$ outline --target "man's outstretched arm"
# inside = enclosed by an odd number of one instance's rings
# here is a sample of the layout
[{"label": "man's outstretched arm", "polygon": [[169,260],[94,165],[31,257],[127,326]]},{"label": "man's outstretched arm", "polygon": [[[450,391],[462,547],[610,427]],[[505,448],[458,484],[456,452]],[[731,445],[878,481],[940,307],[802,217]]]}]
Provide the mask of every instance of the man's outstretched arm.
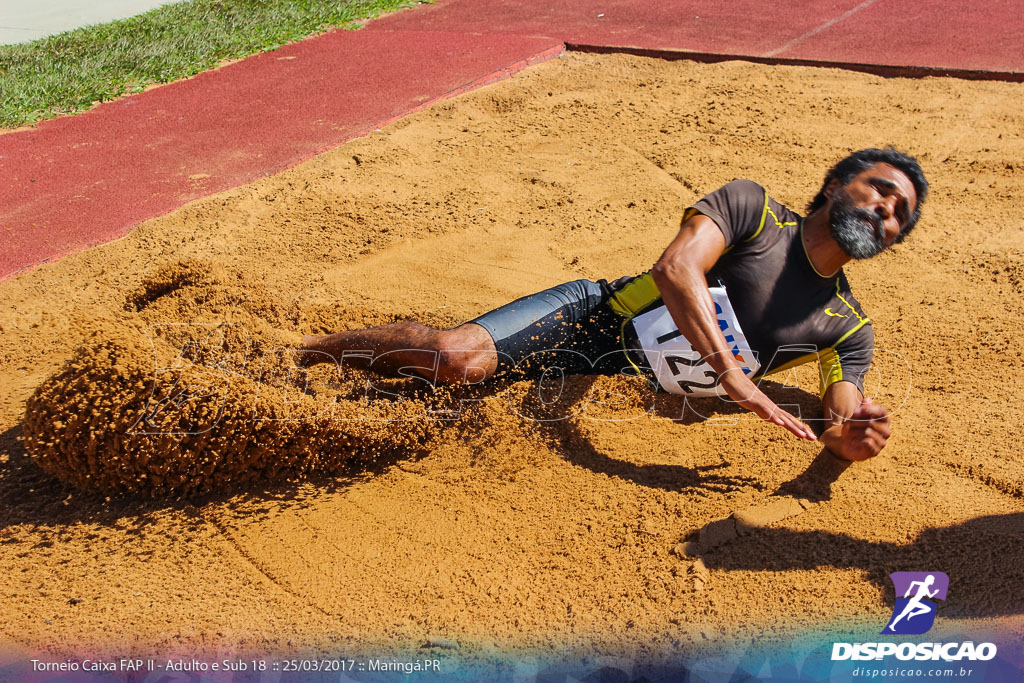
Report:
[{"label": "man's outstretched arm", "polygon": [[721,386],[735,402],[766,420],[782,426],[799,437],[814,440],[814,436],[811,430],[798,419],[775,404],[747,378],[731,352],[717,321],[713,301],[704,276],[712,268],[724,251],[726,245],[725,238],[718,226],[707,216],[696,214],[684,223],[679,233],[652,269],[652,275],[663,301],[678,329],[716,372],[721,379]]},{"label": "man's outstretched arm", "polygon": [[886,407],[872,403],[871,398],[864,398],[855,384],[845,381],[838,381],[829,386],[823,399],[826,420],[830,423],[820,438],[823,445],[837,457],[852,461],[861,461],[876,456],[885,445],[890,435],[891,420]]}]

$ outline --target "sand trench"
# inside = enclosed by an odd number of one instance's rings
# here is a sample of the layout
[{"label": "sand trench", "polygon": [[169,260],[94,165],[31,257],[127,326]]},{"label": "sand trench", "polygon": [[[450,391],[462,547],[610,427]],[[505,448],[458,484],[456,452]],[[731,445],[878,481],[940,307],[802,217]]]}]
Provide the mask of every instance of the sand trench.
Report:
[{"label": "sand trench", "polygon": [[[197,202],[143,225],[126,237],[4,282],[0,330],[0,501],[10,515],[0,528],[0,564],[12,581],[2,615],[8,640],[32,651],[274,651],[415,650],[428,637],[452,638],[482,658],[497,650],[662,653],[710,646],[725,639],[779,638],[844,622],[869,632],[888,616],[890,571],[934,566],[951,574],[951,595],[941,614],[952,624],[1006,623],[1023,632],[1024,465],[1015,433],[1022,412],[1005,390],[1024,381],[1020,360],[1024,217],[1016,201],[1021,185],[1021,85],[934,79],[887,79],[826,69],[680,62],[570,54],[501,83],[430,108],[276,176]],[[523,294],[578,277],[615,277],[648,269],[675,232],[682,207],[735,177],[749,177],[798,210],[817,189],[826,166],[852,149],[890,143],[919,157],[934,187],[921,226],[899,249],[846,270],[889,358],[879,366],[877,398],[898,408],[890,447],[873,462],[837,470],[815,446],[711,404],[700,418],[619,378],[574,378],[563,405],[588,408],[568,420],[540,422],[526,382],[466,404],[458,421],[420,419],[465,397],[416,393],[401,406],[369,405],[359,376],[312,373],[304,396],[281,371],[298,333],[378,324],[403,317],[449,326]],[[178,410],[151,412],[150,422],[195,435],[124,436],[150,400],[154,367],[166,368],[158,383]],[[775,389],[813,417],[817,399],[799,388]],[[327,419],[333,416],[377,410],[391,422]],[[779,381],[813,387],[813,372]]]}]

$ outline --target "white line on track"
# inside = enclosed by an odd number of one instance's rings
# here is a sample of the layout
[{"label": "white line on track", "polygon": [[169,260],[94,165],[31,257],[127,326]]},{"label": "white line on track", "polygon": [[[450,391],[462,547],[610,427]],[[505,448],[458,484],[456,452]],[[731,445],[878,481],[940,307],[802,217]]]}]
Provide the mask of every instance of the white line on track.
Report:
[{"label": "white line on track", "polygon": [[763,54],[762,57],[773,57],[787,50],[809,38],[848,18],[854,14],[876,3],[879,0],[865,0],[844,13],[825,22],[819,26],[795,38],[775,49]]}]

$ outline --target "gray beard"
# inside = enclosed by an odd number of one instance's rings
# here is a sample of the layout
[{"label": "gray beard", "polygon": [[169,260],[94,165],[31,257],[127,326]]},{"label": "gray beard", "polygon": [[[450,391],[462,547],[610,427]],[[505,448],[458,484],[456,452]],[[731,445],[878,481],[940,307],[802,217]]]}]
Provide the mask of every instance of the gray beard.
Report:
[{"label": "gray beard", "polygon": [[843,252],[853,259],[866,259],[876,256],[887,248],[883,237],[879,238],[877,234],[882,233],[880,217],[865,209],[854,207],[853,202],[841,188],[834,196],[829,218],[831,234]]}]

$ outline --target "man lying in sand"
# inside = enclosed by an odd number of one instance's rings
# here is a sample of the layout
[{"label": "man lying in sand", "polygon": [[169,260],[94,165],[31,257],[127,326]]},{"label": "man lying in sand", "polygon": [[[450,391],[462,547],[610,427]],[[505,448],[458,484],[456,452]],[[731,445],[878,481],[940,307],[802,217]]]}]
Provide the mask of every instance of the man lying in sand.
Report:
[{"label": "man lying in sand", "polygon": [[828,425],[819,439],[837,457],[857,462],[879,454],[891,432],[888,410],[863,396],[863,378],[872,361],[874,337],[870,322],[852,293],[841,267],[852,259],[867,259],[903,240],[917,223],[929,186],[916,160],[891,148],[859,150],[832,167],[804,218],[768,197],[764,188],[746,179],[730,182],[685,210],[680,231],[650,272],[612,282],[576,280],[517,300],[452,329],[439,330],[411,321],[303,338],[304,364],[332,361],[355,364],[389,376],[416,374],[441,383],[478,383],[500,373],[539,378],[558,370],[566,374],[636,374],[666,391],[694,396],[719,395],[807,440],[816,438],[804,423],[775,404],[755,383],[762,376],[817,359],[821,370],[821,394]]}]

